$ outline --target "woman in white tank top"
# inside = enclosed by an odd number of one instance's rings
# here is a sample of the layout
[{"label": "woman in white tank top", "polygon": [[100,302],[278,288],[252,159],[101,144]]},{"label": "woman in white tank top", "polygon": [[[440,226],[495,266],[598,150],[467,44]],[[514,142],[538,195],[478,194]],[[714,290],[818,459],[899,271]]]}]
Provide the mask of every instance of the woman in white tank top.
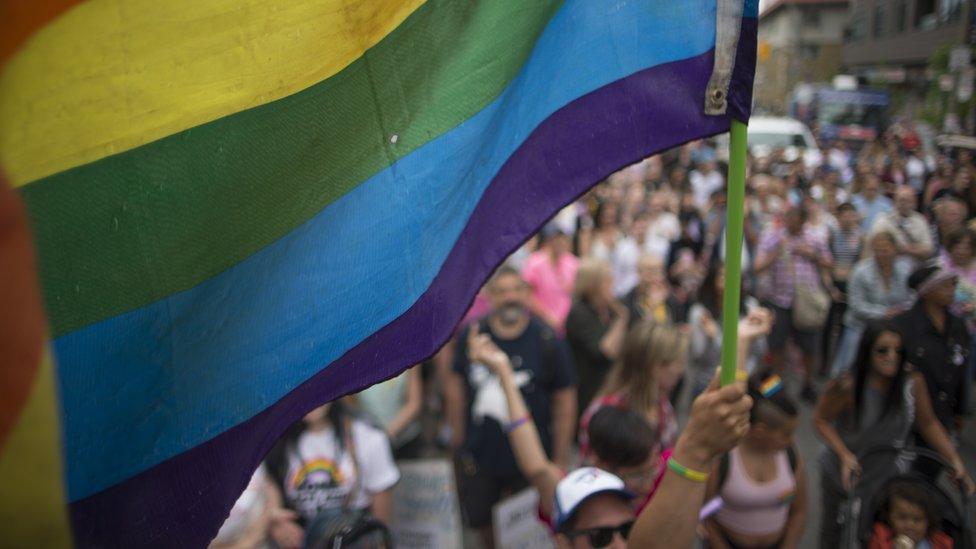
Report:
[{"label": "woman in white tank top", "polygon": [[794,432],[799,421],[796,405],[786,395],[777,375],[764,382],[753,384],[750,393],[755,402],[752,414],[750,430],[738,447],[722,458],[710,476],[707,499],[719,495],[723,502],[716,515],[706,521],[709,547],[725,549],[797,547],[805,525],[806,503],[805,476],[802,463],[792,449]]}]

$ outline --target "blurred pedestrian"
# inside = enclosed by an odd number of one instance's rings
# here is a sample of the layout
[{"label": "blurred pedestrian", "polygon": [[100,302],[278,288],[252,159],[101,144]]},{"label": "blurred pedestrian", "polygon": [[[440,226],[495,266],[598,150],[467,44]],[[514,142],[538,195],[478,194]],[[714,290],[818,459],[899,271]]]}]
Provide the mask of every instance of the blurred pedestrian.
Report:
[{"label": "blurred pedestrian", "polygon": [[916,211],[917,201],[915,191],[909,186],[899,186],[895,192],[894,209],[879,215],[871,228],[871,233],[886,231],[891,233],[895,238],[899,254],[906,256],[916,262],[923,261],[931,257],[935,251],[930,230],[927,222],[924,217]]},{"label": "blurred pedestrian", "polygon": [[677,300],[673,294],[667,280],[661,260],[653,256],[645,255],[639,259],[637,267],[638,273],[638,285],[623,298],[622,302],[629,312],[629,326],[633,326],[646,319],[662,324],[672,324],[684,322],[686,316],[684,307]]},{"label": "blurred pedestrian", "polygon": [[[715,365],[719,364],[723,337],[721,325],[723,317],[725,279],[725,265],[717,265],[710,269],[700,290],[698,300],[689,310],[690,343],[689,348],[689,365],[688,372],[691,379],[692,395],[696,396],[704,390],[713,375]],[[749,374],[759,369],[763,357],[768,348],[765,337],[757,337],[751,341],[740,341],[740,345],[746,345],[745,359],[741,367]],[[749,313],[760,309],[758,300],[743,291],[740,295],[740,305],[739,318],[743,318]],[[763,314],[771,315],[771,311],[763,310]]]},{"label": "blurred pedestrian", "polygon": [[971,490],[973,485],[962,460],[935,414],[923,376],[908,370],[902,336],[894,326],[885,324],[870,324],[864,331],[851,372],[829,382],[814,411],[814,427],[826,446],[820,458],[822,507],[820,547],[838,547],[840,531],[837,516],[839,507],[861,471],[858,454],[879,446],[904,446],[914,426],[926,441],[951,463],[956,478]]},{"label": "blurred pedestrian", "polygon": [[906,359],[923,375],[936,416],[948,433],[955,437],[961,428],[967,400],[966,373],[970,349],[969,335],[964,322],[950,311],[955,298],[957,275],[935,264],[931,263],[915,270],[908,279],[908,284],[918,295],[915,306],[895,318],[895,322],[905,336]]},{"label": "blurred pedestrian", "polygon": [[912,270],[910,259],[896,256],[895,236],[889,232],[877,232],[870,239],[872,255],[858,263],[854,268],[848,287],[848,306],[843,319],[844,328],[831,370],[831,375],[835,377],[841,375],[850,368],[865,326],[870,322],[892,318],[905,309],[910,300],[907,282]]},{"label": "blurred pedestrian", "polygon": [[718,512],[706,521],[708,547],[714,549],[730,549],[738,547],[770,547],[797,548],[806,523],[807,495],[806,462],[796,451],[792,442],[799,422],[799,410],[782,388],[782,383],[776,375],[764,380],[757,378],[749,384],[749,393],[754,402],[750,417],[750,428],[740,444],[722,457],[712,468],[708,481],[706,501],[717,495],[721,497],[722,505]]},{"label": "blurred pedestrian", "polygon": [[390,441],[395,460],[420,458],[422,447],[420,416],[423,405],[423,381],[421,375],[421,366],[418,365],[390,379],[372,386],[355,395],[356,402],[374,421],[376,425],[384,429]]},{"label": "blurred pedestrian", "polygon": [[686,365],[687,340],[676,329],[649,321],[645,321],[632,328],[625,336],[620,356],[593,400],[581,417],[579,433],[580,453],[584,458],[589,455],[590,449],[586,431],[589,420],[603,406],[615,406],[628,408],[640,413],[657,432],[661,449],[672,447],[678,435],[677,417],[669,399],[670,391],[675,387],[682,376]]},{"label": "blurred pedestrian", "polygon": [[940,250],[945,237],[953,231],[964,227],[969,214],[966,204],[960,199],[950,196],[940,198],[940,199],[934,203],[932,208],[934,219],[932,230],[934,244],[939,246]]},{"label": "blurred pedestrian", "polygon": [[775,315],[773,329],[768,338],[773,369],[781,373],[785,365],[785,353],[790,339],[800,348],[804,372],[804,384],[801,395],[805,400],[812,401],[817,397],[813,385],[813,376],[818,347],[818,334],[826,320],[829,302],[825,304],[821,326],[813,328],[798,325],[794,316],[797,309],[797,296],[799,292],[824,291],[821,270],[831,268],[832,259],[825,243],[804,230],[806,212],[801,208],[793,208],[785,214],[784,227],[769,229],[761,239],[754,268],[757,276],[767,275],[761,286],[760,296]]},{"label": "blurred pedestrian", "polygon": [[853,196],[851,201],[857,209],[862,218],[862,229],[869,232],[876,218],[880,214],[890,211],[893,205],[890,199],[882,194],[881,181],[878,175],[871,173],[867,173],[864,177],[861,183],[861,192]]},{"label": "blurred pedestrian", "polygon": [[574,302],[566,321],[566,339],[572,353],[578,376],[578,410],[585,410],[608,373],[614,360],[618,358],[629,319],[629,311],[614,296],[612,290],[612,278],[609,267],[604,262],[594,259],[586,259],[581,262],[577,275]]},{"label": "blurred pedestrian", "polygon": [[364,421],[349,414],[346,403],[339,400],[314,409],[289,428],[265,458],[264,466],[275,490],[274,500],[281,506],[271,512],[270,535],[279,548],[296,549],[304,545],[307,528],[321,517],[341,514],[345,511],[358,511],[389,525],[392,509],[392,488],[399,481],[400,475],[392,457],[389,441],[383,432]]},{"label": "blurred pedestrian", "polygon": [[[530,314],[527,305],[529,294],[527,286],[516,270],[503,266],[497,270],[486,286],[493,306],[490,314],[473,325],[510,357],[517,383],[537,423],[544,447],[557,463],[568,466],[576,418],[576,381],[569,351],[551,327]],[[458,334],[453,371],[447,381],[453,388],[447,392],[455,402],[448,406],[454,438],[451,445],[457,449],[457,473],[461,507],[467,526],[480,531],[483,540],[490,548],[492,541],[492,507],[502,499],[526,487],[528,482],[519,471],[504,431],[508,420],[502,387],[489,368],[468,354],[466,327]]]},{"label": "blurred pedestrian", "polygon": [[646,242],[643,248],[644,253],[660,258],[663,262],[666,258],[671,244],[681,236],[681,226],[678,218],[675,214],[668,210],[667,197],[663,191],[650,192],[648,201]]},{"label": "blurred pedestrian", "polygon": [[838,342],[843,330],[842,320],[847,308],[848,283],[855,265],[860,258],[865,245],[863,232],[860,228],[859,215],[851,203],[847,202],[838,205],[837,214],[838,227],[830,232],[828,244],[833,260],[830,292],[831,296],[831,306],[823,332],[822,355],[825,369],[828,365],[827,361],[833,359],[835,342]]},{"label": "blurred pedestrian", "polygon": [[[970,338],[970,352],[968,361],[966,386],[971,394],[973,379],[976,375],[976,232],[972,229],[958,229],[947,236],[945,248],[939,262],[943,268],[957,276],[957,284],[954,301],[951,311],[965,322]],[[971,395],[966,402],[971,402]]]},{"label": "blurred pedestrian", "polygon": [[571,239],[559,227],[549,224],[540,232],[541,242],[540,249],[532,254],[526,259],[522,272],[522,276],[532,290],[529,299],[530,310],[559,334],[563,333],[564,323],[572,302],[573,286],[579,261],[570,251]]},{"label": "blurred pedestrian", "polygon": [[706,157],[695,169],[690,172],[689,177],[690,184],[694,197],[695,206],[701,211],[706,211],[709,199],[715,191],[725,188],[725,181],[724,177],[716,168],[716,164],[711,155],[706,155]]}]

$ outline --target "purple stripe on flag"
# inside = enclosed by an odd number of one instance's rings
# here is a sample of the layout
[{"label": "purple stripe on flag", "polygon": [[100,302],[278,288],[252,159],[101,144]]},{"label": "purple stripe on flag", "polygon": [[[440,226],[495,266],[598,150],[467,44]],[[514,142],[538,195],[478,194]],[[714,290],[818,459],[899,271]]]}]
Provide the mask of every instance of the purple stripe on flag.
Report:
[{"label": "purple stripe on flag", "polygon": [[[730,119],[703,115],[704,92],[712,67],[712,52],[696,57],[650,68],[601,88],[566,105],[542,123],[504,165],[485,192],[441,270],[428,289],[409,310],[263,412],[207,442],[100,493],[71,504],[72,521],[78,546],[117,547],[203,547],[210,541],[259,462],[285,428],[315,406],[394,375],[429,356],[449,338],[476,293],[493,269],[558,210],[615,170],[654,153],[697,138],[727,131]],[[733,82],[750,87],[755,62],[738,57]]]}]

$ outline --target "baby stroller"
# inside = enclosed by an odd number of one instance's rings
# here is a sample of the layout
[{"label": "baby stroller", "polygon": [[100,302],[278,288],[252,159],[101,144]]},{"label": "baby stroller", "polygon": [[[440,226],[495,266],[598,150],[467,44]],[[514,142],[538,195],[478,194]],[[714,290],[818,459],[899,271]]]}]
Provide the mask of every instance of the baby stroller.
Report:
[{"label": "baby stroller", "polygon": [[889,483],[896,479],[918,483],[923,489],[928,490],[939,509],[942,520],[941,529],[953,539],[955,548],[974,549],[973,518],[969,498],[964,489],[952,480],[952,468],[940,455],[927,449],[886,446],[871,449],[858,457],[862,472],[855,482],[839,512],[839,519],[842,523],[841,547],[847,549],[867,547],[875,522],[880,519],[879,510],[884,492]]}]

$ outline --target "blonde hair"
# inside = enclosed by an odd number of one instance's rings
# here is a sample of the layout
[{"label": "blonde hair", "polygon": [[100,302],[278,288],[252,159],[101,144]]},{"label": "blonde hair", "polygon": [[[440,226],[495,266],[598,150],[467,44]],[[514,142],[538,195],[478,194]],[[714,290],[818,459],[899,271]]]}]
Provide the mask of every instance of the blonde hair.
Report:
[{"label": "blonde hair", "polygon": [[621,394],[631,409],[646,414],[655,414],[659,396],[658,370],[664,365],[684,360],[686,355],[687,339],[680,331],[675,328],[649,320],[645,320],[631,329],[625,337],[620,358],[611,370],[598,395]]},{"label": "blonde hair", "polygon": [[605,277],[610,275],[610,269],[608,264],[604,261],[592,258],[587,258],[580,261],[575,279],[574,292],[575,299],[587,298],[593,295],[599,288]]}]

